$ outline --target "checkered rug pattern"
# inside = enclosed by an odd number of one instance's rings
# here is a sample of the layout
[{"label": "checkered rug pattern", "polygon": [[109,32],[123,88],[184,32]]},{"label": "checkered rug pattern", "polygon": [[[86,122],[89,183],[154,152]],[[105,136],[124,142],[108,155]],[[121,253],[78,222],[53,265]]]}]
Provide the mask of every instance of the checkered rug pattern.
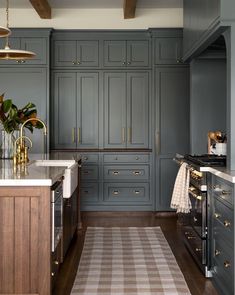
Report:
[{"label": "checkered rug pattern", "polygon": [[189,295],[190,292],[183,276],[168,243],[159,227],[135,228],[137,227],[121,228],[109,228],[91,227],[87,229],[84,246],[78,270],[72,290],[71,295],[133,295]]}]

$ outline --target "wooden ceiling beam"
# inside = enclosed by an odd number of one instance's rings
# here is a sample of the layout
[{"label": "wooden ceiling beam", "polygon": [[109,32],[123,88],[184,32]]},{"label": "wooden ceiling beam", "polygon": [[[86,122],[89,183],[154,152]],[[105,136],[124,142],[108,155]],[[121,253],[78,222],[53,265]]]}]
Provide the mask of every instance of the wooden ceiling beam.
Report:
[{"label": "wooden ceiling beam", "polygon": [[29,0],[36,11],[40,17],[40,18],[45,19],[51,19],[51,9],[50,5],[47,0]]},{"label": "wooden ceiling beam", "polygon": [[123,8],[124,14],[124,19],[128,19],[135,18],[135,14],[136,8],[137,0],[124,0]]}]

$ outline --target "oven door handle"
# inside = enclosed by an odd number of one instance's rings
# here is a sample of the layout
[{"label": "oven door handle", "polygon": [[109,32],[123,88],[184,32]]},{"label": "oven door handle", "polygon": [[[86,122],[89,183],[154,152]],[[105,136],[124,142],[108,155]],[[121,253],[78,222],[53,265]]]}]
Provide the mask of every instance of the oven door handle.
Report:
[{"label": "oven door handle", "polygon": [[202,196],[199,195],[195,193],[190,189],[188,191],[191,196],[196,199],[201,201],[202,200]]}]

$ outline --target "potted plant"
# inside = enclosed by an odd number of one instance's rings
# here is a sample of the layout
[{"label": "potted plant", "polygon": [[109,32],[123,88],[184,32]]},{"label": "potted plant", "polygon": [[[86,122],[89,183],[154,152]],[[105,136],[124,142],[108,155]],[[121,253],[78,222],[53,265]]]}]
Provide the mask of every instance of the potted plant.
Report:
[{"label": "potted plant", "polygon": [[[13,154],[14,142],[21,125],[28,119],[37,117],[37,112],[35,104],[31,102],[27,103],[24,107],[20,109],[14,104],[13,105],[12,99],[4,99],[4,93],[0,97],[0,120],[2,127],[2,145],[1,149],[2,153],[1,158],[12,158]],[[35,127],[39,129],[43,128],[43,126],[40,122],[36,121],[29,121],[25,126],[32,134]]]}]

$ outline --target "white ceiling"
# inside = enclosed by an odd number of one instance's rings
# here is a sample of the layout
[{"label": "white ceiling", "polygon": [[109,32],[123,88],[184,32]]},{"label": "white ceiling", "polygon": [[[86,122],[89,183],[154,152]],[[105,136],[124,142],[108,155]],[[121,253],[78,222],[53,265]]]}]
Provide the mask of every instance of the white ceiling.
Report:
[{"label": "white ceiling", "polygon": [[[123,0],[48,0],[52,8],[79,8],[89,9],[119,8],[123,8]],[[137,8],[183,8],[183,0],[137,0]],[[30,8],[32,7],[29,0],[9,0],[10,8]],[[0,8],[5,8],[6,4],[6,0],[0,0]]]}]

